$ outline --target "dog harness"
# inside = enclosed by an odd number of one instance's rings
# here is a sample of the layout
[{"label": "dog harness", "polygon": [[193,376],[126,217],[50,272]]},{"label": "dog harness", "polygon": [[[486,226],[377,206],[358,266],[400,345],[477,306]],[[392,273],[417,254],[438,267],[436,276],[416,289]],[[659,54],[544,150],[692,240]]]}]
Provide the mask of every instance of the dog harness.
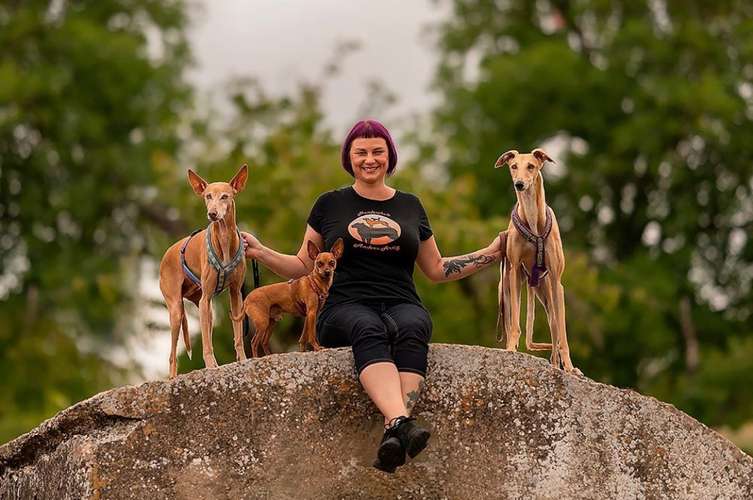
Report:
[{"label": "dog harness", "polygon": [[[318,299],[317,314],[321,309],[328,296],[328,292],[323,291],[317,286],[309,274],[305,276],[297,279],[290,279],[288,282],[289,286],[298,281],[305,278],[309,280],[309,284],[312,289],[316,294],[319,300]],[[306,310],[304,302],[297,302],[296,306],[301,316],[306,316]]]},{"label": "dog harness", "polygon": [[[244,254],[242,241],[239,229],[236,228],[239,240],[239,245],[238,250],[232,260],[226,266],[222,264],[222,260],[215,251],[211,243],[212,235],[212,224],[210,223],[207,228],[207,234],[205,238],[207,250],[208,261],[217,272],[217,283],[213,295],[219,294],[226,288],[229,276],[235,269],[241,261]],[[201,289],[201,280],[188,266],[185,260],[185,251],[192,237],[201,231],[201,228],[193,232],[182,246],[180,252],[180,258],[182,267],[187,277]]]},{"label": "dog harness", "polygon": [[523,272],[527,275],[529,286],[534,287],[539,286],[539,280],[545,277],[549,273],[544,264],[545,251],[544,244],[552,229],[552,211],[550,207],[546,205],[546,219],[543,234],[539,235],[534,234],[529,227],[519,216],[517,211],[518,203],[516,203],[512,211],[511,219],[515,227],[527,241],[533,244],[536,248],[536,254],[534,264],[530,274],[522,263]]}]

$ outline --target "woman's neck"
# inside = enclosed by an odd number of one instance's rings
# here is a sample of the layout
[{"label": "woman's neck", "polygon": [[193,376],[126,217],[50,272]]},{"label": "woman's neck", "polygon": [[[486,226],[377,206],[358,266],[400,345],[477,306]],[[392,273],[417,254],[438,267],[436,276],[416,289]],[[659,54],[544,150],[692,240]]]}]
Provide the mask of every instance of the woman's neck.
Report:
[{"label": "woman's neck", "polygon": [[352,186],[356,193],[365,198],[381,201],[392,198],[395,194],[396,190],[388,186],[382,182],[371,184],[356,180]]}]

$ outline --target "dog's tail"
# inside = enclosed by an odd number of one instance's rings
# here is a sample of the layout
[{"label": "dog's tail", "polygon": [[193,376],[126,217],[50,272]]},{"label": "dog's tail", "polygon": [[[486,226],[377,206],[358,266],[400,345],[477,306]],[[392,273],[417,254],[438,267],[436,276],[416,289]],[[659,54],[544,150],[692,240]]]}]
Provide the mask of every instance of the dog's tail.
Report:
[{"label": "dog's tail", "polygon": [[190,337],[188,330],[187,319],[184,305],[182,304],[181,318],[182,330],[182,334],[185,347],[187,355],[188,355],[189,359],[192,359],[192,351]]},{"label": "dog's tail", "polygon": [[238,316],[236,317],[232,315],[232,311],[229,313],[231,320],[236,322],[243,321],[246,314],[245,311],[245,304],[243,304],[240,312]]},{"label": "dog's tail", "polygon": [[526,349],[529,351],[534,351],[549,350],[553,347],[551,343],[541,343],[533,342],[533,331],[535,312],[536,296],[534,287],[527,285],[527,300],[526,329]]}]

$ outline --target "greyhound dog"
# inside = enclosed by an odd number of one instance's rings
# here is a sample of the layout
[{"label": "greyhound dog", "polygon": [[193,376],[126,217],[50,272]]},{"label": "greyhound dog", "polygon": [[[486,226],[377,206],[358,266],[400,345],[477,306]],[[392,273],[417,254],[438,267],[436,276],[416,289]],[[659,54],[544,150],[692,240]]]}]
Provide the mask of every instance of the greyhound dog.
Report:
[{"label": "greyhound dog", "polygon": [[[212,319],[211,298],[228,287],[230,295],[231,318],[242,314],[242,303],[241,288],[245,276],[246,266],[241,239],[237,228],[234,197],[244,189],[248,175],[248,166],[244,164],[230,182],[208,183],[193,171],[188,169],[188,180],[195,193],[204,200],[210,224],[207,228],[177,242],[166,251],[160,265],[160,287],[169,312],[172,340],[169,367],[170,379],[177,375],[176,351],[181,325],[183,332],[183,338],[187,353],[191,357],[191,347],[184,307],[183,297],[198,305],[202,337],[203,360],[207,368],[217,367],[212,344]],[[236,357],[238,361],[245,360],[241,321],[232,320]],[[192,270],[200,270],[197,276]]]},{"label": "greyhound dog", "polygon": [[[552,350],[550,361],[552,365],[570,372],[574,370],[570,357],[566,333],[564,291],[561,280],[565,264],[563,248],[559,228],[553,212],[546,203],[541,170],[546,161],[553,161],[542,149],[536,149],[528,154],[521,154],[512,149],[501,155],[495,165],[497,169],[508,163],[518,202],[513,209],[506,245],[506,256],[500,264],[498,340],[502,341],[500,324],[506,334],[506,351],[517,351],[520,334],[520,287],[524,277],[527,281],[526,346],[528,351]],[[538,343],[533,341],[533,328],[536,296],[546,309],[552,343]]]}]

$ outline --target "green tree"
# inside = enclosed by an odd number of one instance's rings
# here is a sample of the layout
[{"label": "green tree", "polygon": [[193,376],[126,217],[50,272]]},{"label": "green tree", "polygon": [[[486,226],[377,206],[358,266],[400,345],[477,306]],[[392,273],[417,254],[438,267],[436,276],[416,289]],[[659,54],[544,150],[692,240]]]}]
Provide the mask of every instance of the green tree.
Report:
[{"label": "green tree", "polygon": [[[726,384],[749,373],[749,364],[734,361],[752,357],[750,287],[753,246],[750,242],[753,153],[747,145],[753,140],[753,42],[753,8],[748,2],[551,0],[539,1],[452,0],[452,15],[438,27],[438,44],[442,56],[434,81],[443,98],[435,114],[435,141],[446,146],[447,172],[452,182],[474,177],[480,217],[507,214],[514,200],[508,175],[490,168],[499,154],[511,148],[526,151],[543,145],[562,146],[562,166],[544,168],[547,200],[559,216],[569,260],[584,264],[566,271],[569,335],[578,363],[588,375],[622,386],[634,387],[676,404],[709,424],[737,424],[752,415],[753,399]],[[614,294],[609,300],[583,290],[584,272],[596,273],[595,286],[604,286]],[[588,296],[596,299],[589,308],[572,307]]]},{"label": "green tree", "polygon": [[119,380],[119,372],[108,360],[109,347],[120,343],[129,323],[126,316],[137,286],[132,270],[146,247],[142,230],[145,223],[155,223],[171,231],[177,223],[166,217],[152,186],[157,175],[154,156],[174,154],[179,143],[176,131],[177,120],[192,95],[182,76],[189,60],[184,32],[188,18],[183,0],[82,0],[62,2],[30,0],[5,2],[0,7],[0,268],[0,442],[34,426],[44,417]]}]

